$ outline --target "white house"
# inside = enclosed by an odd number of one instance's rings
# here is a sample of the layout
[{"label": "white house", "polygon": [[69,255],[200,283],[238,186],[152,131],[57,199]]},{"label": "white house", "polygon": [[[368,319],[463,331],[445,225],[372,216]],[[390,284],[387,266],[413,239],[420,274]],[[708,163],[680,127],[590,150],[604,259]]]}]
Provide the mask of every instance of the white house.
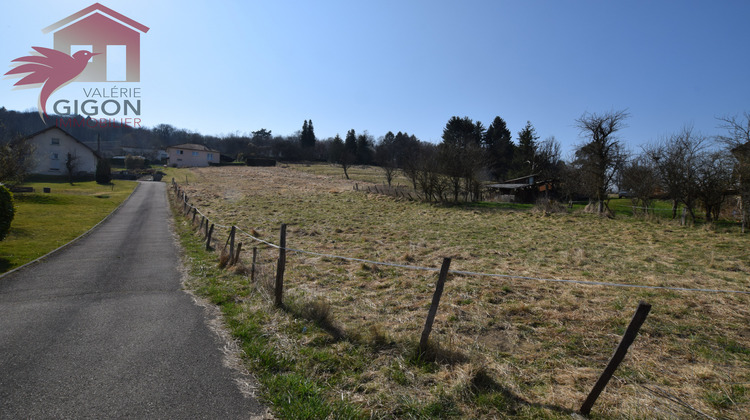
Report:
[{"label": "white house", "polygon": [[52,126],[26,137],[34,147],[34,167],[30,172],[34,174],[55,175],[67,175],[66,162],[68,158],[68,152],[74,159],[74,174],[83,173],[95,174],[99,157],[93,150],[57,126]]},{"label": "white house", "polygon": [[189,143],[177,145],[167,147],[168,163],[170,166],[185,167],[205,167],[212,163],[220,163],[220,152],[209,148],[203,145]]}]

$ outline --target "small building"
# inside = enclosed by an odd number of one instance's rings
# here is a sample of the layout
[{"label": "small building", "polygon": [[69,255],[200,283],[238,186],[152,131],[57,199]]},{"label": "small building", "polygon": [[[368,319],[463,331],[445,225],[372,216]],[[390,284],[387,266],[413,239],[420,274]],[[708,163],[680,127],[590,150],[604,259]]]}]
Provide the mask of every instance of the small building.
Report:
[{"label": "small building", "polygon": [[167,147],[168,161],[168,166],[185,167],[205,167],[211,164],[220,164],[220,152],[209,148],[205,145],[193,144],[189,143],[177,145]]},{"label": "small building", "polygon": [[542,194],[548,194],[554,187],[554,181],[547,179],[543,180],[539,178],[539,174],[532,174],[523,177],[507,180],[501,183],[486,185],[486,188],[491,196],[502,201],[529,202],[533,202]]},{"label": "small building", "polygon": [[96,152],[74,137],[57,126],[52,126],[26,137],[34,148],[34,166],[30,173],[48,175],[67,175],[67,165],[68,153],[73,158],[74,166],[73,174],[95,174],[97,163],[100,158]]}]

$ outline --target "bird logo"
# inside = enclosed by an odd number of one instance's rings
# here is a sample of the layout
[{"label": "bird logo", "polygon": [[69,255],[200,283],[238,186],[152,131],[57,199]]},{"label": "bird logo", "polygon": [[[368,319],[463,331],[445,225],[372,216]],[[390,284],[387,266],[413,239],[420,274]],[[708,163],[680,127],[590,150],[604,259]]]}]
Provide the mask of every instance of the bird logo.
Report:
[{"label": "bird logo", "polygon": [[24,63],[8,71],[5,75],[19,75],[29,73],[13,85],[16,86],[42,84],[38,105],[40,116],[44,122],[46,114],[46,103],[48,98],[57,90],[71,82],[82,73],[90,59],[94,56],[101,54],[83,50],[75,52],[72,56],[57,50],[41,47],[32,47],[39,55],[34,55],[22,57],[12,60],[12,62]]}]

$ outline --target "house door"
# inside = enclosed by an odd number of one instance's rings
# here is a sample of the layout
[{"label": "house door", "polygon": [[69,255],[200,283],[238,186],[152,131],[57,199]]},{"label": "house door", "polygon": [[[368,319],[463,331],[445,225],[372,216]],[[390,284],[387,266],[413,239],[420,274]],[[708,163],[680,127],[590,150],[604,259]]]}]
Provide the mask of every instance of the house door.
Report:
[{"label": "house door", "polygon": [[107,45],[106,50],[106,77],[107,81],[127,81],[127,64],[126,55],[127,45]]},{"label": "house door", "polygon": [[59,153],[53,152],[50,155],[50,170],[55,172],[60,171],[60,166],[61,168],[60,162],[60,158]]}]

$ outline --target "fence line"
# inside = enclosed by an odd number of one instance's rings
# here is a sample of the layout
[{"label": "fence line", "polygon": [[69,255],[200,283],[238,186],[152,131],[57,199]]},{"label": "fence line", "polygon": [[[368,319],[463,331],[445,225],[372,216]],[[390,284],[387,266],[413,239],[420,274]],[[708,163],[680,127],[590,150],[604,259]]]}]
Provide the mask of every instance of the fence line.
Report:
[{"label": "fence line", "polygon": [[[682,292],[716,293],[737,294],[746,294],[750,295],[750,291],[678,287],[670,286],[658,286],[618,283],[597,281],[545,278],[507,274],[487,273],[458,270],[450,270],[449,273],[470,276],[490,277],[521,280],[574,284],[593,286],[663,290]],[[434,272],[439,272],[440,268],[418,266],[370,260],[316,252],[292,248],[284,246],[285,251],[321,257],[398,268]],[[283,248],[273,243],[251,235],[237,226],[236,230],[251,239],[276,249]],[[228,229],[233,227],[216,224],[216,226]],[[198,210],[196,211],[209,220],[205,214]],[[195,208],[190,203],[186,205]]]},{"label": "fence line", "polygon": [[[280,246],[256,237],[232,225],[222,256],[230,243],[234,244],[235,236],[238,231],[252,240],[279,250],[277,264],[274,299],[275,306],[283,308],[283,276],[287,251],[303,254],[401,268],[435,272],[440,271],[433,298],[425,323],[418,348],[420,357],[426,354],[430,334],[448,273],[464,275],[555,282],[612,287],[624,287],[710,293],[729,293],[750,294],[750,291],[682,288],[678,287],[637,285],[579,280],[549,279],[515,275],[483,273],[449,269],[451,258],[444,258],[441,269],[375,261],[290,248],[286,246],[286,224],[281,225]],[[580,409],[579,413],[585,415],[589,414],[593,405],[624,358],[640,327],[644,322],[651,307],[649,303],[641,302],[632,320],[613,355]],[[176,199],[182,198],[185,210],[184,216],[188,217],[191,209],[193,213],[191,227],[195,227],[196,214],[200,213],[202,217],[198,233],[205,222],[206,228],[211,223],[210,219],[193,205],[188,203],[188,197],[177,185],[172,179]],[[252,247],[252,265],[251,278],[254,282],[257,260],[257,247]],[[232,255],[231,248],[229,257],[230,265],[239,260],[242,244],[238,244],[236,257]],[[231,226],[216,225],[225,229]],[[207,247],[210,240],[210,232],[207,241]],[[210,229],[213,231],[214,223]]]}]

